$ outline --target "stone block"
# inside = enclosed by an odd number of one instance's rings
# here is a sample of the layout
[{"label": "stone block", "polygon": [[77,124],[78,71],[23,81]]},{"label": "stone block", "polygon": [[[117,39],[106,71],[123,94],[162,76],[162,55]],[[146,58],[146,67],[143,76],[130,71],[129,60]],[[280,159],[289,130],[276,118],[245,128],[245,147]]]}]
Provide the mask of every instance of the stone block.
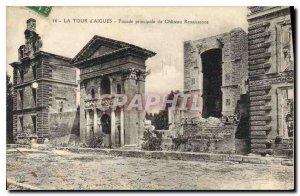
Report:
[{"label": "stone block", "polygon": [[250,97],[250,101],[255,101],[266,100],[270,100],[271,98],[271,96],[269,95],[266,95],[262,96]]},{"label": "stone block", "polygon": [[254,148],[252,149],[257,148],[261,148],[265,149],[266,148],[266,144],[260,144],[252,143],[251,146],[251,148]]},{"label": "stone block", "polygon": [[270,47],[271,43],[269,42],[266,42],[262,43],[254,44],[247,47],[249,48],[247,49],[252,50],[260,48],[266,48]]},{"label": "stone block", "polygon": [[265,38],[261,38],[257,39],[248,41],[248,45],[250,45],[248,46],[260,43],[263,43],[265,40]]},{"label": "stone block", "polygon": [[243,156],[241,155],[229,155],[228,160],[229,161],[238,162],[242,162],[243,158]]},{"label": "stone block", "polygon": [[253,30],[261,27],[265,27],[270,25],[270,22],[268,21],[267,21],[253,25],[249,26],[248,30]]},{"label": "stone block", "polygon": [[251,111],[248,113],[252,116],[265,116],[266,115],[266,111]]},{"label": "stone block", "polygon": [[250,121],[250,125],[253,126],[265,126],[267,123],[264,121]]},{"label": "stone block", "polygon": [[228,159],[229,155],[227,154],[211,154],[210,156],[210,160],[213,161],[228,161]]},{"label": "stone block", "polygon": [[250,116],[250,121],[268,121],[272,119],[272,117],[270,116]]},{"label": "stone block", "polygon": [[264,69],[256,69],[258,70],[249,71],[248,75],[249,73],[249,76],[260,75],[267,73],[266,72],[266,70]]},{"label": "stone block", "polygon": [[261,160],[260,162],[260,158],[248,156],[243,156],[242,161],[242,163],[253,163],[260,164]]},{"label": "stone block", "polygon": [[250,96],[254,96],[265,95],[267,94],[265,90],[262,90],[258,91],[250,92]]},{"label": "stone block", "polygon": [[252,139],[251,142],[253,144],[266,144],[267,142],[267,140],[263,139]]},{"label": "stone block", "polygon": [[195,162],[196,161],[209,161],[210,159],[210,154],[208,153],[194,153]]},{"label": "stone block", "polygon": [[286,166],[294,166],[294,160],[290,159],[284,159],[281,161],[281,165]]},{"label": "stone block", "polygon": [[270,131],[271,129],[271,127],[267,126],[250,126],[250,130],[253,131]]},{"label": "stone block", "polygon": [[266,37],[270,35],[270,32],[260,32],[262,33],[253,34],[255,35],[250,35],[248,36],[248,40],[252,40],[257,39],[262,37]]},{"label": "stone block", "polygon": [[257,28],[249,31],[248,34],[249,35],[251,35],[259,33],[264,32],[266,28],[264,27],[259,27],[261,28]]}]

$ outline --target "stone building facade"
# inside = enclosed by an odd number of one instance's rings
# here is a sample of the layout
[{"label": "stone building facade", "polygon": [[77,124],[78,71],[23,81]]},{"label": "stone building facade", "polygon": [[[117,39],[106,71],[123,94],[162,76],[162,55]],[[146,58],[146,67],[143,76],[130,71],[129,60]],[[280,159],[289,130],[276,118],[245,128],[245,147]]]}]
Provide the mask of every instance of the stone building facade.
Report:
[{"label": "stone building facade", "polygon": [[[248,115],[247,111],[248,97],[247,87],[248,77],[248,54],[247,33],[240,28],[236,28],[228,32],[218,35],[197,40],[184,42],[184,94],[196,94],[198,97],[198,105],[200,110],[194,111],[181,111],[169,112],[170,128],[177,133],[173,135],[181,135],[189,140],[187,143],[191,151],[226,153],[231,153],[236,152],[246,154],[247,150],[248,140],[247,136],[248,132]],[[235,124],[239,121],[239,125]]]},{"label": "stone building facade", "polygon": [[[39,142],[69,134],[78,127],[78,123],[75,118],[77,109],[76,100],[77,85],[76,76],[76,68],[70,64],[71,59],[66,57],[45,52],[40,50],[42,46],[41,37],[36,32],[36,21],[30,18],[27,22],[27,28],[24,33],[25,35],[25,45],[20,46],[18,51],[19,61],[11,63],[13,70],[13,133],[15,141],[21,142],[24,138],[37,139]],[[70,123],[65,123],[67,118]]]},{"label": "stone building facade", "polygon": [[[129,101],[135,94],[144,95],[145,91],[145,75],[146,66],[145,61],[150,57],[155,56],[154,52],[123,42],[98,36],[94,36],[74,58],[72,62],[74,66],[80,69],[80,136],[82,141],[86,141],[92,138],[105,134],[104,146],[117,147],[140,147],[144,129],[145,111],[137,110],[125,110],[124,107],[112,108],[111,101],[114,96],[122,94],[126,95]],[[104,95],[112,96],[107,98],[103,98]]]},{"label": "stone building facade", "polygon": [[213,117],[233,117],[239,100],[241,99],[241,96],[246,94],[246,90],[245,85],[248,78],[247,63],[248,54],[247,53],[247,34],[244,30],[237,28],[225,33],[215,36],[193,41],[188,41],[184,43],[184,93],[195,93],[199,95],[202,109],[198,115],[204,118]]},{"label": "stone building facade", "polygon": [[294,58],[293,41],[291,19],[291,7],[256,7],[248,7],[249,13],[247,17],[249,25],[248,29],[249,65],[250,115],[250,127],[251,149],[252,153],[283,154],[287,152],[292,152],[292,148],[294,127],[294,64]]},{"label": "stone building facade", "polygon": [[[176,112],[170,115],[171,125],[175,130],[180,128],[183,135],[192,135],[191,139],[207,132],[216,135],[226,129],[226,124],[235,124],[234,128],[236,147],[241,148],[249,147],[249,153],[283,155],[293,155],[294,115],[294,59],[293,42],[290,7],[256,7],[248,7],[247,19],[249,24],[248,33],[238,28],[223,34],[198,40],[184,42],[184,93],[195,93],[199,95],[201,106],[201,112]],[[220,119],[222,123],[207,120],[210,116]],[[248,146],[245,142],[249,142]]]},{"label": "stone building facade", "polygon": [[[184,42],[184,94],[197,94],[200,105],[200,111],[169,111],[170,130],[175,130],[173,137],[180,135],[190,138],[192,148],[206,150],[214,152],[235,152],[280,155],[293,154],[294,122],[294,67],[295,69],[291,11],[291,7],[248,7],[247,19],[249,24],[247,33],[239,27],[222,34],[197,40]],[[13,132],[15,140],[20,140],[27,135],[42,142],[46,139],[54,140],[72,135],[79,138],[83,142],[101,135],[105,135],[105,145],[109,146],[134,147],[140,147],[144,129],[145,111],[129,111],[119,106],[115,111],[111,107],[111,101],[114,96],[124,94],[130,99],[136,94],[144,95],[145,91],[146,60],[156,54],[154,52],[123,42],[98,36],[94,36],[73,59],[41,51],[42,43],[41,38],[36,32],[36,23],[35,19],[28,19],[25,33],[25,44],[19,47],[19,61],[10,64],[13,68]],[[78,86],[76,79],[76,68],[80,69],[80,111],[77,111],[76,98]],[[109,95],[112,97],[103,99],[102,95]]]}]

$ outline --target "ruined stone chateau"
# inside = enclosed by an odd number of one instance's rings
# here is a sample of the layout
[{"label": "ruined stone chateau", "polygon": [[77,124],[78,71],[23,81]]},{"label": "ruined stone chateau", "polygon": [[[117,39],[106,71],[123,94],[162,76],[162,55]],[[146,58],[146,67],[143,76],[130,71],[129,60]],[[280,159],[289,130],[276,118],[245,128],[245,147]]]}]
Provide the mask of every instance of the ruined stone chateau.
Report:
[{"label": "ruined stone chateau", "polygon": [[[233,153],[249,154],[247,153],[282,155],[293,153],[294,113],[294,54],[290,7],[248,7],[247,19],[249,24],[248,32],[238,27],[222,34],[196,40],[184,42],[184,93],[197,93],[202,104],[200,112],[185,112],[181,111],[169,112],[170,131],[174,137],[184,136],[188,138],[192,149],[202,152]],[[13,99],[13,132],[15,140],[21,140],[28,137],[39,142],[44,142],[85,141],[104,132],[107,146],[124,147],[140,147],[144,129],[145,111],[125,111],[121,108],[103,111],[97,106],[99,97],[104,94],[123,94],[132,95],[145,93],[145,79],[146,59],[155,56],[154,52],[127,43],[98,36],[94,36],[73,59],[41,51],[42,42],[40,36],[36,32],[36,23],[35,19],[28,19],[25,33],[25,44],[19,47],[19,61],[10,64],[14,68],[13,77],[14,94]],[[76,102],[78,91],[80,91],[80,108]],[[76,79],[76,69],[80,69],[80,76]]]},{"label": "ruined stone chateau", "polygon": [[207,151],[224,152],[233,152],[283,155],[292,152],[293,147],[294,117],[294,57],[290,7],[256,7],[248,7],[249,12],[247,18],[249,25],[247,34],[243,29],[237,28],[219,35],[192,41],[185,41],[184,46],[184,93],[196,93],[203,104],[201,112],[183,112],[177,111],[169,115],[174,132],[180,132],[190,138],[190,145],[195,148],[201,143],[210,147]]}]

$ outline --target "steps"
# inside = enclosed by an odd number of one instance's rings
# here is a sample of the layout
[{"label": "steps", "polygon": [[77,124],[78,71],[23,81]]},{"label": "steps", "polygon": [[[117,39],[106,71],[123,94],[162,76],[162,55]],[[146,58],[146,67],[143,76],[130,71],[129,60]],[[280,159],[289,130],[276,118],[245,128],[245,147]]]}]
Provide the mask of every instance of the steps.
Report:
[{"label": "steps", "polygon": [[118,149],[125,150],[141,150],[141,148],[135,145],[127,145],[123,146],[120,148]]}]

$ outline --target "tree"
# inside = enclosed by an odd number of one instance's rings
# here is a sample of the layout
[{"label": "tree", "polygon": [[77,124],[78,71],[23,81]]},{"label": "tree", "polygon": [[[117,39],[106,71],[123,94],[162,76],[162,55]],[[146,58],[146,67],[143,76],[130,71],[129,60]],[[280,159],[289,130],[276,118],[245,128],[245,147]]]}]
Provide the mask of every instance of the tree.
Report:
[{"label": "tree", "polygon": [[13,94],[12,96],[13,91],[12,84],[10,81],[10,77],[7,73],[6,75],[6,121],[7,119],[6,136],[7,136],[6,139],[7,143],[13,143],[13,106]]},{"label": "tree", "polygon": [[[154,115],[152,119],[152,123],[155,127],[156,130],[167,130],[169,129],[168,112],[168,108],[172,106],[172,104],[168,103],[164,109],[165,110],[160,110],[159,113],[155,114]],[[174,96],[178,94],[179,94],[179,90],[175,90],[177,91],[172,91],[168,94],[167,99],[168,100],[173,100]],[[178,106],[178,103],[177,104]]]},{"label": "tree", "polygon": [[159,113],[155,114],[154,115],[153,119],[153,123],[152,123],[155,127],[156,130],[168,130],[169,125],[168,124],[168,110],[163,110],[159,111]]}]

